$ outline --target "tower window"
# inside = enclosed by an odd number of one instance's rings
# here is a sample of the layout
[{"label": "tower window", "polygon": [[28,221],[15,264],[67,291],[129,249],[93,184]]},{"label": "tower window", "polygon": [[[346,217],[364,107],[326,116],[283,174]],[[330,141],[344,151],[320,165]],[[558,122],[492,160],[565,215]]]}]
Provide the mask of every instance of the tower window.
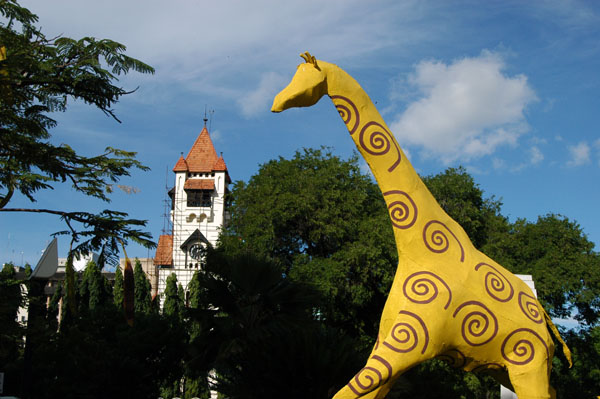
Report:
[{"label": "tower window", "polygon": [[187,207],[211,207],[211,191],[207,190],[188,190],[187,195]]}]

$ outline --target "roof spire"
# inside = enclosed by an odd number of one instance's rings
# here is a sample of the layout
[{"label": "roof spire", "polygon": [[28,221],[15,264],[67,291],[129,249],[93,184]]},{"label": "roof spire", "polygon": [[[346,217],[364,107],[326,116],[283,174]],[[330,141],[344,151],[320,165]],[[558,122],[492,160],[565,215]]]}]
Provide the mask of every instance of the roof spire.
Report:
[{"label": "roof spire", "polygon": [[206,129],[207,120],[208,122],[207,113],[207,106],[205,103],[205,111],[203,120],[204,122],[204,126]]}]

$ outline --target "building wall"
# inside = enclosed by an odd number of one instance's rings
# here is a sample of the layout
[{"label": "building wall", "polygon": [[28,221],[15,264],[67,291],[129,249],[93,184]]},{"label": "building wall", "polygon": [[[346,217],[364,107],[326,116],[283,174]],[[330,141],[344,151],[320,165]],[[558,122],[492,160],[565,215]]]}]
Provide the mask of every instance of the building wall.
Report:
[{"label": "building wall", "polygon": [[173,229],[173,267],[176,269],[188,267],[191,262],[194,267],[196,262],[190,258],[185,250],[180,247],[197,228],[203,234],[212,245],[216,244],[222,226],[223,226],[225,214],[225,204],[224,197],[226,189],[226,179],[225,172],[215,172],[214,177],[208,173],[201,176],[188,177],[189,179],[210,180],[215,180],[215,189],[212,195],[211,202],[211,207],[187,207],[187,193],[184,189],[186,178],[186,172],[178,172],[176,175],[176,180],[173,209],[172,213]]},{"label": "building wall", "polygon": [[[226,172],[189,174],[185,172],[177,172],[175,178],[175,187],[173,199],[173,208],[171,215],[173,223],[173,267],[160,266],[157,271],[157,285],[159,293],[164,293],[168,276],[172,273],[176,274],[178,283],[182,284],[183,288],[187,291],[187,287],[195,271],[202,267],[199,261],[191,258],[187,250],[188,246],[182,248],[182,244],[198,229],[211,245],[216,245],[221,229],[225,222],[226,217],[225,206],[225,194],[227,190]],[[183,189],[187,179],[214,180],[215,189],[212,193],[210,207],[194,206],[188,206],[187,192]],[[161,307],[165,299],[161,295]]]},{"label": "building wall", "polygon": [[[97,263],[99,255],[95,253],[91,253],[85,256],[81,256],[78,260],[76,257],[73,261],[74,270],[78,272],[83,271],[89,262],[93,261]],[[66,263],[67,259],[66,257],[62,258],[58,258],[58,270],[62,270],[66,267]]]},{"label": "building wall", "polygon": [[[140,261],[142,268],[145,273],[151,284],[151,290],[152,296],[156,295],[158,291],[158,272],[157,268],[154,264],[154,258],[136,258],[134,259],[129,259],[132,263],[132,267],[135,267],[135,263],[136,259]],[[121,271],[124,270],[125,264],[125,259],[120,257],[120,267]]]}]

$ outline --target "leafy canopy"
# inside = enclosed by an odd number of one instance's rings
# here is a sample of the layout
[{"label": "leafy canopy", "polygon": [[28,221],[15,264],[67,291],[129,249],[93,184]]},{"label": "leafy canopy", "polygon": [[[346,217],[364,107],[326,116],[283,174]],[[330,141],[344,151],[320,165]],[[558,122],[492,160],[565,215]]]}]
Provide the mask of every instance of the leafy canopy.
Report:
[{"label": "leafy canopy", "polygon": [[281,272],[293,280],[309,283],[320,290],[325,299],[318,309],[321,315],[332,326],[366,337],[376,336],[378,320],[377,314],[383,306],[396,269],[397,260],[391,226],[388,221],[387,211],[379,189],[368,176],[362,173],[356,155],[346,160],[333,155],[329,148],[298,150],[291,159],[280,158],[261,165],[257,174],[251,177],[248,183],[236,182],[232,191],[231,222],[221,238],[220,246],[231,253],[242,250],[251,251],[260,257],[269,259],[281,268]]},{"label": "leafy canopy", "polygon": [[119,76],[128,72],[153,73],[153,68],[125,54],[126,46],[111,40],[85,37],[78,40],[66,37],[47,38],[34,24],[39,20],[37,16],[13,0],[2,0],[0,4],[0,124],[0,211],[42,212],[60,215],[67,224],[74,242],[86,239],[75,251],[101,250],[101,264],[106,258],[111,261],[116,247],[114,238],[125,241],[131,239],[145,246],[153,246],[150,235],[128,226],[144,226],[146,221],[128,219],[126,214],[107,210],[97,215],[84,212],[71,212],[43,209],[6,208],[16,191],[35,203],[40,190],[53,189],[55,183],[69,182],[75,191],[108,202],[113,183],[128,175],[133,168],[149,170],[135,159],[135,153],[108,146],[102,153],[92,156],[81,155],[67,144],[56,145],[52,142],[50,130],[58,124],[49,114],[59,111],[66,112],[69,100],[78,100],[95,107],[119,122],[112,107],[122,96],[132,92],[115,84]]}]

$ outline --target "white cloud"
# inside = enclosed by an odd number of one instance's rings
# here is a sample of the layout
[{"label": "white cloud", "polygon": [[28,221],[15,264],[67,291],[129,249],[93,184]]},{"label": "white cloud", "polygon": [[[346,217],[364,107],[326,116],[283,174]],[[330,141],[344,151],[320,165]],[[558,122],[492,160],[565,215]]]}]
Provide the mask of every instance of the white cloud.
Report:
[{"label": "white cloud", "polygon": [[536,165],[540,163],[544,158],[544,156],[540,149],[536,146],[533,146],[530,150],[531,159],[530,157],[531,164]]},{"label": "white cloud", "polygon": [[288,80],[279,74],[272,72],[263,74],[257,88],[240,96],[238,103],[241,107],[243,115],[247,117],[257,116],[258,113],[270,111],[271,103],[278,91],[285,87]]},{"label": "white cloud", "polygon": [[107,37],[126,44],[130,54],[172,74],[170,78],[185,80],[204,76],[213,80],[234,71],[245,74],[244,68],[264,66],[268,63],[284,63],[292,57],[300,61],[298,53],[308,50],[318,56],[324,54],[333,59],[357,57],[397,42],[419,42],[432,34],[415,15],[423,12],[423,7],[414,7],[413,1],[405,1],[400,4],[387,2],[377,7],[358,0],[331,0],[326,2],[311,0],[282,2],[275,0],[216,2],[181,0],[167,7],[162,0],[131,0],[124,2],[117,0],[106,0],[102,2],[63,0],[22,0],[22,4],[40,16],[40,24],[49,37],[54,35]]},{"label": "white cloud", "polygon": [[[424,15],[443,13],[436,7],[422,4],[415,0],[397,2],[389,0],[374,4],[358,0],[308,0],[283,2],[274,0],[236,1],[213,1],[181,0],[169,6],[158,0],[106,0],[101,2],[65,0],[21,0],[22,4],[30,9],[40,17],[39,24],[48,37],[63,34],[70,37],[92,36],[116,40],[127,46],[127,54],[140,59],[157,68],[154,76],[127,75],[122,81],[127,88],[143,85],[144,96],[132,96],[134,101],[162,107],[177,102],[182,92],[199,98],[211,97],[234,103],[255,89],[262,76],[272,71],[282,71],[291,75],[295,64],[302,62],[298,54],[308,50],[317,57],[331,62],[348,65],[351,59],[353,67],[371,66],[374,57],[367,56],[386,48],[396,56],[425,41],[429,42],[444,28],[439,24],[433,27],[423,22]],[[252,113],[252,108],[242,107],[243,112]]]},{"label": "white cloud", "polygon": [[497,158],[493,158],[492,162],[493,168],[497,170],[500,169],[504,169],[506,164],[506,163],[503,159]]},{"label": "white cloud", "polygon": [[516,145],[519,136],[528,129],[524,116],[525,107],[537,99],[524,74],[510,77],[503,74],[504,62],[500,54],[484,51],[480,56],[472,58],[464,58],[448,64],[438,61],[426,61],[419,63],[409,81],[422,94],[422,98],[410,104],[403,114],[399,115],[390,126],[401,142],[421,146],[425,154],[440,156],[446,163],[460,158],[469,160],[491,154],[501,145]]},{"label": "white cloud", "polygon": [[571,167],[575,167],[580,166],[586,164],[590,162],[590,146],[585,142],[581,142],[576,145],[572,146],[568,146],[568,150],[570,158],[567,162],[567,166]]}]

